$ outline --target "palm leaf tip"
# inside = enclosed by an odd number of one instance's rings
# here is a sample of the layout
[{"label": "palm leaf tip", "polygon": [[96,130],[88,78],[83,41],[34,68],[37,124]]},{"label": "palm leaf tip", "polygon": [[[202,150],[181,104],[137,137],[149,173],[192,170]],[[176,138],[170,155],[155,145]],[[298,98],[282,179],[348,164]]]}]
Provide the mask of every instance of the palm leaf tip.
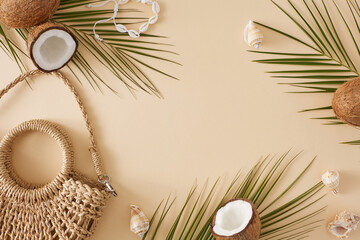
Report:
[{"label": "palm leaf tip", "polygon": [[[161,231],[165,231],[166,240],[185,240],[214,239],[211,233],[210,224],[212,218],[217,208],[230,199],[237,198],[248,198],[252,201],[257,203],[258,209],[263,222],[263,227],[261,239],[293,239],[289,236],[304,237],[309,235],[318,228],[320,221],[319,216],[324,211],[324,207],[316,209],[316,205],[323,200],[324,195],[320,195],[323,186],[320,181],[294,198],[284,201],[290,191],[294,191],[296,186],[304,176],[315,160],[315,158],[292,180],[288,186],[281,191],[278,196],[273,193],[275,189],[281,189],[282,182],[289,180],[286,172],[295,162],[299,158],[299,154],[291,155],[289,151],[276,158],[270,156],[260,161],[242,178],[237,174],[224,193],[217,188],[220,183],[218,178],[205,195],[205,187],[197,194],[196,185],[191,188],[188,195],[177,216],[170,228],[166,229],[162,224],[166,215],[162,214],[158,220],[152,223],[153,227],[158,230],[155,236]],[[145,239],[157,239],[150,235]]]},{"label": "palm leaf tip", "polygon": [[[302,46],[305,50],[296,52],[283,50],[278,52],[273,50],[269,51],[256,51],[250,50],[249,52],[259,55],[269,56],[272,58],[267,58],[254,60],[254,62],[263,64],[272,65],[279,67],[287,66],[287,69],[279,70],[266,71],[272,78],[281,79],[280,84],[285,84],[300,89],[300,91],[288,91],[288,93],[325,94],[333,94],[337,88],[349,80],[359,76],[356,64],[357,62],[356,57],[360,56],[360,48],[358,39],[356,37],[360,31],[360,11],[358,2],[350,0],[342,1],[309,0],[297,1],[286,0],[283,6],[272,0],[274,6],[281,12],[286,15],[289,20],[303,36],[301,37],[295,34],[290,34],[277,28],[258,22],[257,24]],[[314,112],[314,114],[323,110],[331,109],[331,107],[322,107],[318,108],[306,109],[298,112]],[[326,125],[342,125],[343,122],[330,119],[323,120],[331,120],[324,123]],[[356,144],[357,141],[343,142],[346,144]]]}]

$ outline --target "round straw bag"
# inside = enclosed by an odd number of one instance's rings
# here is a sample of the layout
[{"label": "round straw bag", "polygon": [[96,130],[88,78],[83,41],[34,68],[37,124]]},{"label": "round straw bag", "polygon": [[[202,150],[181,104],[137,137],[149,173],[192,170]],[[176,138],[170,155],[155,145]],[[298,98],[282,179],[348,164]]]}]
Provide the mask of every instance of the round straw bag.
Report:
[{"label": "round straw bag", "polygon": [[[33,120],[22,123],[10,131],[0,142],[0,240],[48,240],[52,239],[61,240],[73,240],[88,239],[93,233],[107,200],[112,194],[117,195],[109,184],[110,178],[104,172],[94,139],[93,131],[84,107],[75,89],[67,79],[59,72],[52,73],[61,79],[69,88],[74,95],[81,110],[90,134],[90,150],[94,166],[98,177],[98,181],[89,180],[74,170],[74,163],[72,145],[63,130],[57,125],[45,120]],[[56,140],[62,149],[63,167],[54,180],[48,184],[40,185],[28,183],[17,176],[11,164],[12,148],[13,142],[19,135],[34,131],[41,132],[49,135]],[[22,75],[0,92],[0,99],[13,87],[28,77],[42,73],[41,71],[35,70]]]}]

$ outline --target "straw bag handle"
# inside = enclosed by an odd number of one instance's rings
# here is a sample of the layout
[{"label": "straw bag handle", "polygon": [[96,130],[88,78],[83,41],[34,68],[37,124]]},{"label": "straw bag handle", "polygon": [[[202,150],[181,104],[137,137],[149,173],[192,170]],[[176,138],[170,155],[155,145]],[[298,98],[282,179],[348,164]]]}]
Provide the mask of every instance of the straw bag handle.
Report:
[{"label": "straw bag handle", "polygon": [[[51,73],[62,80],[63,82],[69,89],[73,94],[79,106],[86,124],[88,130],[90,135],[90,144],[89,151],[90,151],[94,167],[98,176],[98,180],[102,183],[107,185],[110,190],[110,187],[108,185],[110,178],[105,172],[103,168],[101,160],[97,150],[96,142],[95,141],[93,129],[89,120],[85,107],[80,98],[80,97],[75,88],[67,78],[63,74],[58,71]],[[0,91],[0,99],[9,91],[19,83],[24,81],[26,78],[45,73],[39,70],[33,70],[23,74],[18,77],[12,82],[6,86],[3,90]]]},{"label": "straw bag handle", "polygon": [[[73,157],[72,145],[69,139],[64,131],[59,127],[55,124],[46,120],[39,120],[37,119],[24,122],[14,128],[1,140],[0,145],[1,158],[0,165],[0,176],[4,179],[10,180],[10,185],[19,185],[24,188],[28,189],[32,189],[37,188],[40,184],[33,184],[26,182],[22,179],[18,177],[14,170],[11,166],[11,158],[12,146],[16,138],[21,135],[27,132],[31,132],[35,131],[44,133],[54,138],[59,145],[62,151],[62,155],[63,161],[62,168],[60,172],[63,176],[69,176],[73,171],[74,166],[73,165],[74,162]],[[50,183],[43,186],[47,189],[56,188],[60,177],[59,178],[59,175]]]}]

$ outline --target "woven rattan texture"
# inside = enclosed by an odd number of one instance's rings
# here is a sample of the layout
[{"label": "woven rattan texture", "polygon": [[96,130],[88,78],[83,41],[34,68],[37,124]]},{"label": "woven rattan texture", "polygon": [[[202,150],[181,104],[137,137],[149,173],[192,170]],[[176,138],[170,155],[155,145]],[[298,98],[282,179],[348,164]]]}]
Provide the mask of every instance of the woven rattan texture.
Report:
[{"label": "woven rattan texture", "polygon": [[[94,232],[97,223],[101,216],[107,200],[111,195],[106,191],[104,186],[96,181],[90,180],[79,174],[74,169],[74,156],[71,142],[63,130],[57,125],[45,120],[30,120],[19,125],[10,131],[0,142],[0,240],[75,240],[88,239]],[[14,170],[12,164],[12,144],[18,136],[31,133],[35,131],[41,132],[50,136],[56,140],[62,150],[63,166],[61,170],[53,181],[47,184],[39,185],[28,183],[21,179]],[[83,114],[85,121],[90,133],[90,151],[94,166],[100,178],[103,173],[100,158],[96,148],[92,129],[84,107],[75,89],[65,77],[59,73],[55,73],[73,92]],[[22,75],[0,92],[0,98],[18,83],[28,77],[42,72],[36,71]]]}]

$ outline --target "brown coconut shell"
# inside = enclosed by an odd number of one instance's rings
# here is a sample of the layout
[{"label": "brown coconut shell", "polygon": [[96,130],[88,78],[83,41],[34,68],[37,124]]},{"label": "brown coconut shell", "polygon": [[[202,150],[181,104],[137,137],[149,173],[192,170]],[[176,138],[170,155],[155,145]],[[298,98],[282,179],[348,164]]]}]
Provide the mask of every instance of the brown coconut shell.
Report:
[{"label": "brown coconut shell", "polygon": [[60,0],[0,0],[0,22],[10,27],[17,28],[29,28],[44,22],[51,18],[58,8],[60,4]]},{"label": "brown coconut shell", "polygon": [[[78,47],[78,41],[74,35],[67,29],[63,26],[63,25],[51,22],[47,22],[31,29],[29,32],[27,39],[27,44],[28,50],[30,57],[37,68],[45,72],[51,72],[46,70],[45,70],[40,67],[35,60],[33,54],[33,47],[35,43],[40,36],[47,31],[54,29],[58,29],[66,32],[70,34],[74,40],[76,44],[76,49],[73,54],[74,56]],[[65,66],[71,59],[71,57],[67,62],[62,65],[59,69],[61,68]],[[52,71],[54,71],[59,70],[57,69],[56,69]]]},{"label": "brown coconut shell", "polygon": [[358,127],[360,126],[360,76],[345,83],[338,88],[333,97],[332,103],[332,107],[335,114],[339,119],[351,125]]},{"label": "brown coconut shell", "polygon": [[[256,207],[251,200],[240,198],[236,199],[234,199],[227,202],[220,207],[215,213],[213,218],[211,222],[211,230],[214,237],[218,240],[257,240],[260,238],[261,230],[261,221],[257,210]],[[223,207],[229,203],[237,200],[241,200],[250,203],[252,207],[253,213],[252,217],[248,224],[243,231],[242,231],[231,236],[223,236],[216,234],[213,230],[215,223],[217,214],[219,210],[219,209]]]}]

